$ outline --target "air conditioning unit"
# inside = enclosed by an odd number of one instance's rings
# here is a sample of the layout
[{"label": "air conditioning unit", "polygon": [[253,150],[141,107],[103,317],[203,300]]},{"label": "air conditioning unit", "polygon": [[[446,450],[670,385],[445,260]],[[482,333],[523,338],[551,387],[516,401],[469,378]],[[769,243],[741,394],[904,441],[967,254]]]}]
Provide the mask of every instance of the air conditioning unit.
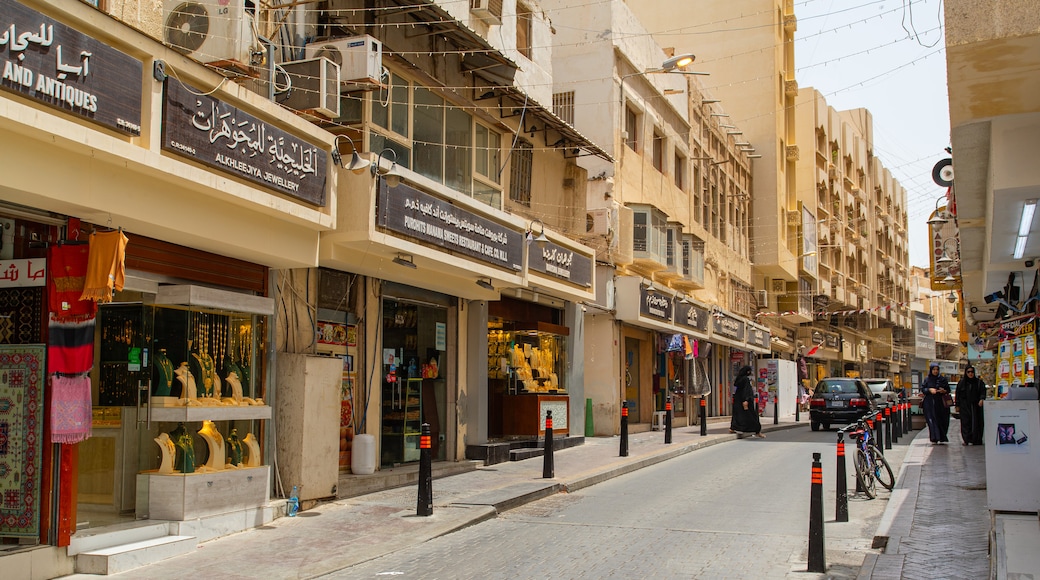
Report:
[{"label": "air conditioning unit", "polygon": [[586,215],[586,235],[592,236],[599,235],[607,236],[613,232],[613,212],[611,208],[596,208],[588,211]]},{"label": "air conditioning unit", "polygon": [[205,64],[247,72],[251,71],[253,54],[261,52],[254,41],[253,16],[246,11],[244,0],[194,0],[190,1],[176,0],[164,0],[163,37],[166,43],[187,56]]},{"label": "air conditioning unit", "polygon": [[503,4],[503,0],[470,0],[470,11],[475,15],[483,20],[486,24],[502,24]]},{"label": "air conditioning unit", "polygon": [[771,279],[770,291],[775,295],[780,296],[786,295],[787,291],[787,285],[785,280],[781,279]]},{"label": "air conditioning unit", "polygon": [[768,308],[769,305],[768,300],[768,294],[766,290],[757,290],[757,304],[759,308]]},{"label": "air conditioning unit", "polygon": [[319,57],[325,57],[337,64],[340,69],[341,91],[345,90],[356,89],[358,84],[379,84],[382,76],[382,42],[370,36],[361,36],[331,39],[307,44],[305,50],[305,57],[309,59]]},{"label": "air conditioning unit", "polygon": [[283,99],[278,99],[279,103],[293,110],[315,114],[331,119],[339,117],[340,113],[340,73],[338,65],[324,57],[310,59],[279,64],[290,80],[290,89]]}]

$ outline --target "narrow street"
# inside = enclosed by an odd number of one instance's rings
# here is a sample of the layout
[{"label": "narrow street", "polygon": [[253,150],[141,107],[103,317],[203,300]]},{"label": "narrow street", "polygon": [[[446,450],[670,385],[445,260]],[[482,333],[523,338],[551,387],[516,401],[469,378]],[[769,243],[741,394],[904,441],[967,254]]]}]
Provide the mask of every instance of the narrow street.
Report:
[{"label": "narrow street", "polygon": [[[335,573],[328,578],[373,578],[383,576],[409,578],[563,578],[647,577],[662,578],[812,578],[818,575],[806,573],[811,459],[814,451],[823,455],[826,552],[829,578],[855,578],[865,555],[871,552],[872,535],[888,500],[886,491],[873,501],[857,495],[849,500],[849,523],[835,523],[835,431],[811,433],[807,427],[773,433],[765,440],[741,439],[683,456],[574,493],[556,495],[507,512],[497,518],[426,543]],[[887,456],[897,471],[906,446],[897,443]],[[848,465],[850,491],[854,491],[851,460]]]}]

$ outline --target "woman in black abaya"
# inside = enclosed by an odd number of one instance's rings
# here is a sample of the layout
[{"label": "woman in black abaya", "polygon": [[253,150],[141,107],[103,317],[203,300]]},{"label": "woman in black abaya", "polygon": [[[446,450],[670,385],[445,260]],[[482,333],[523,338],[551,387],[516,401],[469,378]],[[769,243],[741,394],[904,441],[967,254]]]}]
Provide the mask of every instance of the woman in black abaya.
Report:
[{"label": "woman in black abaya", "polygon": [[957,384],[955,398],[959,413],[962,441],[964,445],[981,445],[983,441],[983,411],[982,407],[985,396],[985,384],[977,377],[974,366],[969,366],[965,369],[964,376]]},{"label": "woman in black abaya", "polygon": [[753,433],[755,437],[764,438],[756,404],[758,399],[752,379],[753,369],[749,364],[741,368],[735,381],[735,391],[733,397],[733,405],[731,425],[731,431]]}]

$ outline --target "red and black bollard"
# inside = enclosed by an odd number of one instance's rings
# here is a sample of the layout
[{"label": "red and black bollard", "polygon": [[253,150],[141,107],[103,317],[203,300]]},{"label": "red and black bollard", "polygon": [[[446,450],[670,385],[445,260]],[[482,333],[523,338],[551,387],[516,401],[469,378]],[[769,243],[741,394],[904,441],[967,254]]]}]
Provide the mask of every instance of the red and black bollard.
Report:
[{"label": "red and black bollard", "polygon": [[426,423],[421,424],[420,447],[419,479],[418,483],[417,516],[431,516],[433,511],[432,506],[433,502],[432,493],[432,468],[431,445],[431,436],[430,425]]},{"label": "red and black bollard", "polygon": [[823,496],[823,480],[821,458],[821,453],[813,453],[810,506],[808,550],[808,572],[821,573],[825,572],[826,567],[825,560],[824,533]]},{"label": "red and black bollard", "polygon": [[705,396],[702,396],[700,400],[700,436],[707,436],[706,411],[707,404]]},{"label": "red and black bollard", "polygon": [[848,503],[847,480],[845,452],[845,444],[843,439],[844,433],[839,430],[837,434],[836,473],[836,522],[849,522]]},{"label": "red and black bollard", "polygon": [[629,446],[628,427],[628,414],[627,401],[623,401],[621,405],[620,449],[619,456],[626,457],[629,455],[628,444]]},{"label": "red and black bollard", "polygon": [[901,419],[899,403],[891,403],[892,407],[892,435],[890,439],[893,444],[897,443],[902,434]]},{"label": "red and black bollard", "polygon": [[665,444],[672,444],[672,405],[671,396],[668,396],[666,400],[665,413]]},{"label": "red and black bollard", "polygon": [[883,453],[885,446],[884,416],[882,412],[877,413],[875,423],[876,427],[874,433],[877,449]]},{"label": "red and black bollard", "polygon": [[553,426],[551,410],[547,410],[545,424],[545,445],[543,459],[543,478],[554,478],[553,448]]},{"label": "red and black bollard", "polygon": [[887,403],[884,410],[884,423],[885,429],[884,450],[892,450],[893,437],[892,418],[891,409]]},{"label": "red and black bollard", "polygon": [[773,423],[774,425],[778,424],[778,393],[774,393],[773,400]]}]

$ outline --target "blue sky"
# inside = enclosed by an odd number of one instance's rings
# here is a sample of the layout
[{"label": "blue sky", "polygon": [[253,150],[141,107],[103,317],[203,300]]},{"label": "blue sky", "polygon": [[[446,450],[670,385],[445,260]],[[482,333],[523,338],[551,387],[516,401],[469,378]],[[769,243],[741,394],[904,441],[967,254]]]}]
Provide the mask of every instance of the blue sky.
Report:
[{"label": "blue sky", "polygon": [[911,265],[927,266],[928,259],[925,221],[945,191],[931,180],[931,171],[936,162],[948,156],[944,150],[949,144],[949,124],[942,5],[941,0],[795,0],[795,12],[798,18],[795,53],[796,77],[800,87],[814,87],[824,95],[830,105],[839,110],[864,107],[872,112],[874,123],[874,153],[907,190]]}]

